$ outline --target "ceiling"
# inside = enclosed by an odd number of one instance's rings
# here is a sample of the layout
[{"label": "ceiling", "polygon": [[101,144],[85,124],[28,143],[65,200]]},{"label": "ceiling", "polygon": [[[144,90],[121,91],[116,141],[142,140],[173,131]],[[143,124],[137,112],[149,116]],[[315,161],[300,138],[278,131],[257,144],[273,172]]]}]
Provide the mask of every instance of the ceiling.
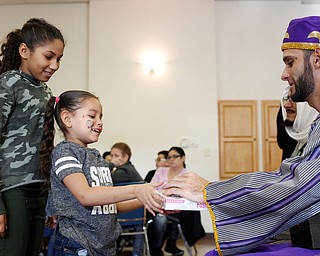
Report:
[{"label": "ceiling", "polygon": [[0,0],[0,5],[6,5],[23,4],[38,4],[61,3],[87,3],[90,1],[88,0]]},{"label": "ceiling", "polygon": [[[24,4],[41,4],[60,3],[89,3],[90,0],[0,0],[0,5],[5,5]],[[280,1],[301,1],[302,4],[320,4],[320,0],[277,0]],[[242,0],[214,0],[217,1],[244,1]],[[252,1],[267,1],[265,0],[251,0]],[[250,1],[250,0],[246,0],[246,1]]]}]

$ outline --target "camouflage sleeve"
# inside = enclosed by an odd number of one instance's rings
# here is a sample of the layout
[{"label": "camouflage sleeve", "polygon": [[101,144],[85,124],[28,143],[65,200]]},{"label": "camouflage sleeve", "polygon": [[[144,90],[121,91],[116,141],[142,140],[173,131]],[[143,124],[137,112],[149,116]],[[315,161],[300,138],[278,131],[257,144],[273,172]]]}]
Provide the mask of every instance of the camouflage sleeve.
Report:
[{"label": "camouflage sleeve", "polygon": [[[14,98],[13,93],[12,93],[7,85],[8,82],[6,78],[1,76],[0,83],[0,141],[2,141],[3,128],[5,127],[10,114],[14,103],[13,98]],[[1,192],[0,194],[0,215],[6,213],[6,210],[3,202]],[[0,182],[0,186],[2,182],[2,180],[1,179]],[[1,166],[0,168],[0,173],[1,171]]]},{"label": "camouflage sleeve", "polygon": [[13,104],[14,105],[12,92],[9,91],[7,86],[5,86],[6,81],[1,81],[0,86],[0,130],[0,141],[3,132],[3,128],[5,127],[7,120],[11,112]]}]

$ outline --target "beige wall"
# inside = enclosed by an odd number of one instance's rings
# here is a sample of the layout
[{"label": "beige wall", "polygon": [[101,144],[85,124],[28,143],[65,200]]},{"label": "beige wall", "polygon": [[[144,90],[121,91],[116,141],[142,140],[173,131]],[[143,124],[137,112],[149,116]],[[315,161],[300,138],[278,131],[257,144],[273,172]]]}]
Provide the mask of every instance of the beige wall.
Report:
[{"label": "beige wall", "polygon": [[[216,86],[216,82],[214,48],[214,2],[207,0],[198,1],[194,0],[163,0],[159,1],[139,0],[90,1],[89,54],[89,90],[99,94],[104,106],[104,118],[105,128],[97,147],[102,150],[108,150],[115,142],[124,141],[132,147],[133,154],[132,161],[143,177],[151,169],[155,166],[154,160],[158,151],[176,145],[180,146],[180,139],[184,137],[193,138],[198,147],[186,149],[186,162],[189,169],[198,172],[209,179],[218,179],[218,162]],[[166,60],[163,75],[145,74],[139,61],[142,54],[148,50],[158,50],[165,56]],[[211,224],[206,224],[210,233]]]},{"label": "beige wall", "polygon": [[[198,173],[210,180],[218,180],[218,152],[217,99],[278,99],[284,85],[279,79],[283,66],[281,59],[280,44],[289,20],[294,17],[320,14],[320,5],[303,5],[298,1],[232,1],[226,2],[207,0],[93,0],[88,4],[3,5],[0,9],[0,37],[3,38],[11,29],[20,27],[29,17],[43,17],[60,28],[67,40],[67,45],[61,68],[49,83],[55,94],[70,89],[88,89],[99,96],[104,107],[104,131],[99,142],[93,145],[102,152],[109,149],[112,144],[119,141],[127,142],[133,149],[132,161],[143,177],[154,166],[154,159],[157,152],[175,145],[180,145],[181,138],[189,138],[197,146],[186,148],[187,168]],[[164,73],[159,76],[143,73],[139,61],[143,51],[154,49],[162,52],[166,59]],[[203,222],[207,232],[212,232],[211,223],[208,214],[203,213]]]},{"label": "beige wall", "polygon": [[[213,156],[217,156],[216,87],[214,48],[214,3],[208,0],[204,1],[184,0],[165,0],[157,1],[141,0],[137,1],[127,0],[115,1],[90,1],[89,90],[99,94],[104,106],[104,116],[105,128],[98,145],[101,150],[110,148],[116,141],[126,141],[133,149],[133,162],[143,176],[154,167],[154,161],[157,151],[179,144],[182,137],[194,138],[199,147],[186,149],[187,159],[187,165],[190,169],[201,173],[209,178],[217,178],[217,162]],[[163,75],[145,74],[139,61],[142,54],[149,49],[155,49],[163,53],[166,59]],[[205,151],[210,153],[204,156]]]}]

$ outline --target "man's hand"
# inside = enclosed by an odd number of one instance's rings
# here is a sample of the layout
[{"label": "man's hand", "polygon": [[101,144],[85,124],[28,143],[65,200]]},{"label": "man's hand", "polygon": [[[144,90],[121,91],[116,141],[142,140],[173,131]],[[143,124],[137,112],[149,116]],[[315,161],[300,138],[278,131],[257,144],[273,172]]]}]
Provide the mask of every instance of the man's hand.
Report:
[{"label": "man's hand", "polygon": [[173,195],[177,195],[187,199],[191,201],[200,203],[204,203],[203,192],[204,187],[208,182],[208,181],[196,174],[192,172],[188,172],[180,176],[177,176],[162,187],[162,193],[167,196]]}]

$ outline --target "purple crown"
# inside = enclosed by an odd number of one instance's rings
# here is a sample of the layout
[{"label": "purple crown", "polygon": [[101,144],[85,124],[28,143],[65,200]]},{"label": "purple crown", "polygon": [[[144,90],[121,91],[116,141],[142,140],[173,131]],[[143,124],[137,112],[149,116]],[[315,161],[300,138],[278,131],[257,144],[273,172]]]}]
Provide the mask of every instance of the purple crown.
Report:
[{"label": "purple crown", "polygon": [[310,16],[308,17],[294,19],[290,22],[286,33],[285,34],[281,48],[282,51],[288,49],[296,49],[309,50],[313,50],[320,47],[320,16]]}]

